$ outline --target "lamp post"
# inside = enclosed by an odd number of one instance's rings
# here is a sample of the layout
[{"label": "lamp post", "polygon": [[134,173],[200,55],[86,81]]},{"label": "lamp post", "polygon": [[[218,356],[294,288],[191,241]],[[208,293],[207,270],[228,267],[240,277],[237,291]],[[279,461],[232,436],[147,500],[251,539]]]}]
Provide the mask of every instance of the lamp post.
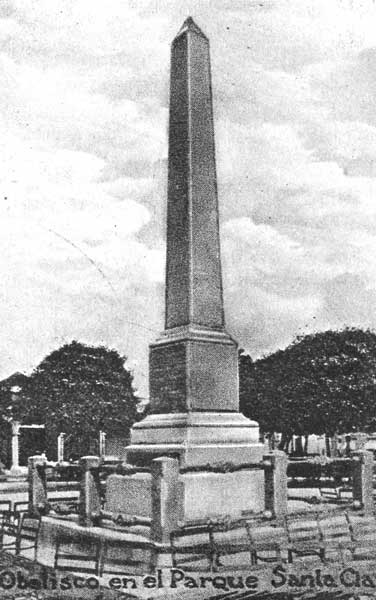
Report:
[{"label": "lamp post", "polygon": [[[20,467],[19,462],[19,446],[20,426],[20,422],[15,420],[11,420],[12,435],[11,440],[11,459],[12,461],[11,466],[10,473],[12,477],[18,477],[23,475],[23,471]],[[13,386],[10,391],[11,393],[11,397],[12,405],[16,404],[18,400],[19,393],[21,392],[21,388],[18,386]]]}]

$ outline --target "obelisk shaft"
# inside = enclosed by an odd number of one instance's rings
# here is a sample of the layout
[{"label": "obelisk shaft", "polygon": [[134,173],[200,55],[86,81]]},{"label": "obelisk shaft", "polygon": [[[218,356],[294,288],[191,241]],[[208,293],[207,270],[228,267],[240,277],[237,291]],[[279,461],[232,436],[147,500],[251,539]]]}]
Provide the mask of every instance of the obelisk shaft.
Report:
[{"label": "obelisk shaft", "polygon": [[190,324],[215,329],[224,329],[224,319],[219,236],[217,191],[209,46],[208,40],[191,19],[187,19],[172,45],[171,60],[169,143],[167,241],[166,290],[166,329]]},{"label": "obelisk shaft", "polygon": [[206,412],[238,411],[238,382],[237,345],[225,331],[220,254],[219,229],[209,45],[208,39],[189,17],[172,43],[171,58],[169,152],[167,230],[166,291],[166,314],[165,333],[150,347],[150,394],[151,412],[157,414],[201,411]]}]

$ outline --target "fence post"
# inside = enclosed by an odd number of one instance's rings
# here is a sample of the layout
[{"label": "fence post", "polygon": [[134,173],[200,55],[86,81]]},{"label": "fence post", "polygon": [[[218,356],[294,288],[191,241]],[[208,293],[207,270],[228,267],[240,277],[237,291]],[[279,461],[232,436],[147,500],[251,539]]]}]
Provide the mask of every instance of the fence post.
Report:
[{"label": "fence post", "polygon": [[372,452],[361,450],[352,453],[353,463],[353,502],[360,505],[366,515],[373,515],[373,465],[374,461]]},{"label": "fence post", "polygon": [[33,456],[28,458],[28,511],[31,516],[39,517],[46,512],[48,502],[47,497],[46,470],[46,458],[39,456]]},{"label": "fence post", "polygon": [[89,526],[93,525],[92,513],[96,513],[99,514],[101,507],[100,482],[99,477],[99,471],[100,459],[96,456],[86,456],[81,458],[80,462],[82,469],[82,476],[80,488],[79,509],[79,523],[84,526]]},{"label": "fence post", "polygon": [[151,464],[152,484],[152,525],[151,538],[155,541],[162,543],[170,543],[170,533],[178,527],[178,522],[182,520],[184,516],[183,482],[179,480],[179,460],[167,457],[161,457],[153,460]]},{"label": "fence post", "polygon": [[287,455],[282,451],[276,450],[264,456],[263,455],[265,480],[265,513],[270,513],[274,517],[279,517],[287,514],[287,499],[288,495],[287,484],[287,468],[288,460]]},{"label": "fence post", "polygon": [[64,462],[64,451],[65,437],[65,433],[60,433],[57,439],[57,463]]},{"label": "fence post", "polygon": [[19,476],[22,474],[22,470],[20,469],[19,460],[19,442],[20,430],[21,424],[17,421],[11,421],[12,433],[11,443],[12,453],[12,462],[10,472],[11,475],[15,476]]},{"label": "fence post", "polygon": [[105,458],[106,452],[106,434],[104,431],[100,431],[99,434],[99,455],[102,460]]}]

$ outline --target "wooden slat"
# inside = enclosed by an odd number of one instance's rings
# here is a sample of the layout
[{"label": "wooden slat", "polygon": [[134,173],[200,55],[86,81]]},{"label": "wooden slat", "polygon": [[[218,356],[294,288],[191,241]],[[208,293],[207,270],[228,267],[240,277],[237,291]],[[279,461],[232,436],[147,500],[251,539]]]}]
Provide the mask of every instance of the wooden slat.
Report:
[{"label": "wooden slat", "polygon": [[133,575],[144,574],[148,569],[152,562],[153,548],[149,547],[140,547],[136,545],[126,546],[122,543],[116,543],[107,541],[103,543],[99,571],[99,575],[108,574],[128,574]]},{"label": "wooden slat", "polygon": [[299,518],[293,515],[286,517],[285,521],[288,540],[288,559],[291,563],[294,554],[298,556],[308,556],[315,555],[319,556],[322,561],[324,560],[325,552],[322,541],[316,513],[309,513]]},{"label": "wooden slat", "polygon": [[[17,548],[17,555],[26,550],[34,550],[34,560],[36,553],[37,547],[38,537],[40,526],[40,519],[28,517],[26,514],[22,516],[20,524],[18,533]],[[29,544],[27,545],[22,544],[25,540]]]},{"label": "wooden slat", "polygon": [[356,560],[364,560],[375,559],[376,555],[376,521],[375,517],[357,517],[347,514],[350,528],[351,536],[354,545],[353,558]]},{"label": "wooden slat", "polygon": [[88,573],[97,575],[99,571],[99,562],[101,549],[99,540],[90,545],[81,545],[74,542],[65,536],[57,539],[54,563],[54,568],[61,571],[67,571]]}]

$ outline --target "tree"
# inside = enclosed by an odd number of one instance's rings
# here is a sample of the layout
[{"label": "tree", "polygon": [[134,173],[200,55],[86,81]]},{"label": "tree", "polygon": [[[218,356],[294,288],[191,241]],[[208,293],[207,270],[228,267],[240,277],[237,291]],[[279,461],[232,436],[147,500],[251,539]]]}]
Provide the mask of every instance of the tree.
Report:
[{"label": "tree", "polygon": [[347,328],[341,331],[328,331],[297,338],[290,346],[252,363],[245,354],[240,354],[240,406],[245,415],[259,421],[261,430],[266,432],[281,431],[286,442],[293,434],[306,435],[311,433],[332,435],[337,432],[347,432],[355,430],[374,431],[376,427],[376,333],[353,328]]},{"label": "tree", "polygon": [[18,390],[22,388],[27,380],[27,375],[17,372],[0,382],[0,425],[2,434],[0,440],[0,460],[8,469],[11,465],[11,427],[10,423],[11,419],[15,414],[14,407],[15,403],[19,404],[16,399],[17,395],[13,393],[13,390]]},{"label": "tree", "polygon": [[119,355],[117,351],[108,349],[102,346],[94,347],[73,341],[48,355],[34,371],[24,384],[18,405],[13,407],[13,413],[25,423],[45,423],[47,452],[52,459],[56,454],[56,439],[60,432],[66,433],[71,453],[82,455],[97,451],[96,444],[100,429],[109,434],[125,436],[134,422],[140,417],[137,411],[138,400],[133,389],[133,376],[124,366],[126,358]]}]

